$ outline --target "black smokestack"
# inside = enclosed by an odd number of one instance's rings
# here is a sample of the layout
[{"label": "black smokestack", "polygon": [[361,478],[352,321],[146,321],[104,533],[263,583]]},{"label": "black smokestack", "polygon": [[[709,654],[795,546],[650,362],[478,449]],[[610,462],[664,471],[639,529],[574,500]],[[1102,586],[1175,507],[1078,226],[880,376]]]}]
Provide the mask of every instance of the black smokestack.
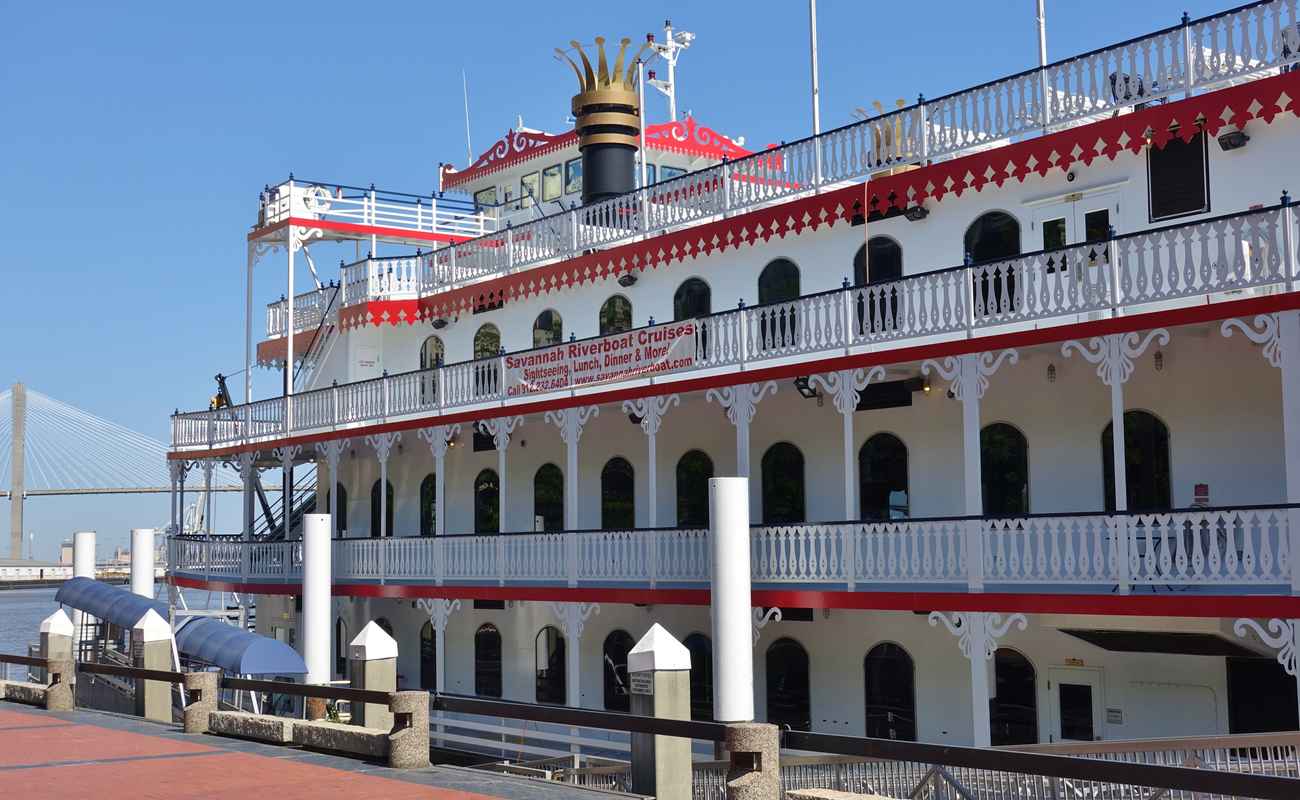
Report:
[{"label": "black smokestack", "polygon": [[605,39],[597,36],[598,68],[594,71],[580,43],[570,42],[582,60],[582,69],[562,51],[555,51],[570,64],[579,80],[580,92],[572,98],[572,112],[575,118],[583,164],[583,182],[582,197],[584,205],[633,190],[635,186],[635,157],[639,144],[641,117],[636,80],[636,64],[646,47],[624,68],[624,60],[630,39],[623,39],[612,72],[608,67],[604,47]]}]

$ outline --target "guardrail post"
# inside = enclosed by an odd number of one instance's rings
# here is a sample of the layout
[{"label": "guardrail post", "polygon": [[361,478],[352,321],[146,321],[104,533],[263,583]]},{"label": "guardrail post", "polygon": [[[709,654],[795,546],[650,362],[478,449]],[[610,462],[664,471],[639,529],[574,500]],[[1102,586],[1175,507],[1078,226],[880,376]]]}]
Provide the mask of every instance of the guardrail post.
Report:
[{"label": "guardrail post", "polygon": [[969,518],[964,521],[964,537],[967,561],[968,588],[972,591],[983,591],[985,579],[984,548],[983,543],[983,520],[979,518]]},{"label": "guardrail post", "polygon": [[1194,84],[1195,85],[1192,38],[1190,28],[1190,18],[1188,13],[1184,11],[1181,18],[1185,58],[1185,91],[1184,98],[1190,98]]},{"label": "guardrail post", "polygon": [[445,539],[439,535],[432,539],[432,546],[433,570],[435,581],[435,585],[440,586],[444,584],[446,569],[445,544]]},{"label": "guardrail post", "polygon": [[512,272],[515,264],[515,259],[513,233],[512,224],[508,222],[506,232],[507,268],[507,272]]},{"label": "guardrail post", "polygon": [[844,316],[843,328],[845,337],[844,344],[844,353],[848,355],[857,332],[857,322],[853,314],[853,289],[847,276],[842,279],[842,294],[841,312]]},{"label": "guardrail post", "polygon": [[568,586],[572,587],[577,586],[578,582],[578,549],[577,534],[572,531],[564,532],[564,545],[565,557],[568,572],[567,577]]},{"label": "guardrail post", "polygon": [[210,714],[217,709],[217,700],[219,691],[218,672],[190,672],[183,675],[182,684],[186,699],[183,717],[183,731],[187,734],[206,733],[209,729]]},{"label": "guardrail post", "polygon": [[920,129],[920,154],[921,166],[925,166],[929,156],[929,128],[928,109],[925,103],[925,99],[923,94],[918,94],[917,102],[918,106],[918,113]]},{"label": "guardrail post", "polygon": [[1120,594],[1129,594],[1131,590],[1130,558],[1131,546],[1129,535],[1128,516],[1118,514],[1110,518],[1111,528],[1117,563],[1118,590]]},{"label": "guardrail post", "polygon": [[[372,619],[361,630],[348,644],[349,677],[352,688],[394,693],[397,687],[397,669],[398,647],[396,641]],[[394,720],[387,706],[373,703],[352,703],[352,724],[370,728],[392,729]]]},{"label": "guardrail post", "polygon": [[390,383],[386,369],[384,369],[381,376],[381,386],[382,408],[381,419],[386,420],[389,415],[390,405]]},{"label": "guardrail post", "polygon": [[782,796],[779,761],[780,739],[779,729],[772,724],[747,722],[728,724],[725,736],[725,747],[730,756],[726,778],[726,800],[779,800]]},{"label": "guardrail post", "polygon": [[[152,607],[136,622],[131,631],[131,645],[133,666],[144,669],[166,671],[171,667],[172,643],[172,628]],[[161,681],[136,678],[134,682],[134,713],[150,721],[172,723],[171,684]]]},{"label": "guardrail post", "polygon": [[573,255],[577,253],[579,249],[579,224],[577,210],[572,210],[569,212],[571,237],[570,251],[569,255]]},{"label": "guardrail post", "polygon": [[388,764],[390,768],[403,769],[421,769],[429,766],[429,694],[424,691],[395,692],[391,696],[389,706],[393,719],[393,723],[388,742]]},{"label": "guardrail post", "polygon": [[495,536],[495,545],[498,579],[498,584],[503,587],[505,583],[505,538],[499,531]]},{"label": "guardrail post", "polygon": [[725,155],[718,168],[722,187],[722,216],[724,219],[729,217],[732,205],[731,190],[731,182],[728,170],[729,168],[729,162]]},{"label": "guardrail post", "polygon": [[1121,315],[1122,298],[1121,293],[1121,270],[1120,261],[1114,226],[1109,226],[1108,231],[1107,254],[1109,258],[1110,268],[1112,316],[1117,317]]},{"label": "guardrail post", "polygon": [[1283,263],[1286,275],[1286,285],[1288,291],[1294,291],[1297,268],[1297,261],[1295,235],[1295,216],[1290,197],[1288,192],[1284,190],[1280,198],[1281,208],[1282,239],[1284,248]]},{"label": "guardrail post", "polygon": [[46,710],[72,710],[74,703],[72,684],[74,679],[73,644],[75,630],[71,620],[63,609],[59,609],[41,622],[39,656],[47,660],[44,670],[44,679],[47,683],[46,696]]},{"label": "guardrail post", "polygon": [[340,421],[339,413],[338,392],[339,392],[337,379],[334,379],[331,386],[331,427],[336,428]]}]

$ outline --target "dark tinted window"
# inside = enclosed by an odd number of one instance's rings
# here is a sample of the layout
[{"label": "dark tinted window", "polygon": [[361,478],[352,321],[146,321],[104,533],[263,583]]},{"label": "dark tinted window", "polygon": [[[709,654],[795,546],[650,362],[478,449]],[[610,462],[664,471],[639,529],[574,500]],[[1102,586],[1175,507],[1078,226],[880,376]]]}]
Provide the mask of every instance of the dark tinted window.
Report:
[{"label": "dark tinted window", "polygon": [[699,317],[711,313],[711,293],[708,285],[698,278],[689,278],[680,285],[674,295],[674,320],[683,320]]},{"label": "dark tinted window", "polygon": [[995,746],[1038,743],[1037,719],[1037,692],[1035,671],[1029,661],[1017,651],[999,647],[995,654],[995,695],[990,702],[991,744]]},{"label": "dark tinted window", "polygon": [[556,465],[548,463],[539,468],[534,477],[534,516],[543,518],[543,531],[558,531],[563,529],[564,476]]},{"label": "dark tinted window", "polygon": [[634,498],[634,474],[632,466],[626,459],[615,457],[606,462],[601,474],[601,529],[623,529],[635,527]]},{"label": "dark tinted window", "polygon": [[800,276],[798,268],[792,261],[783,258],[774,260],[768,264],[760,274],[758,282],[758,303],[763,304],[789,301],[800,297]]},{"label": "dark tinted window", "polygon": [[705,634],[695,633],[686,637],[683,643],[691,653],[690,688],[691,718],[695,720],[713,720],[713,669],[711,640]]},{"label": "dark tinted window", "polygon": [[[1169,441],[1169,430],[1161,420],[1146,411],[1135,410],[1124,413],[1124,435],[1127,509],[1135,512],[1165,510],[1171,507],[1171,487]],[[1113,447],[1113,425],[1108,424],[1102,432],[1102,451],[1104,478],[1104,497],[1107,511],[1115,511],[1115,487]]]},{"label": "dark tinted window", "polygon": [[480,696],[495,697],[502,697],[502,641],[500,633],[494,625],[484,624],[476,631],[474,644],[475,684],[475,693]]},{"label": "dark tinted window", "polygon": [[627,298],[620,295],[613,295],[601,307],[599,314],[599,331],[601,336],[630,330],[632,326],[632,304]]},{"label": "dark tinted window", "polygon": [[867,737],[912,741],[916,741],[914,665],[910,656],[901,646],[891,643],[883,643],[871,648],[864,660],[865,702],[865,724]]},{"label": "dark tinted window", "polygon": [[859,286],[902,278],[902,250],[900,245],[891,238],[883,236],[869,238],[868,243],[860,247],[854,259],[854,285]]},{"label": "dark tinted window", "polygon": [[898,437],[887,433],[878,433],[867,439],[859,453],[859,497],[861,520],[881,520],[907,517],[909,512],[908,477],[908,456],[906,447]]},{"label": "dark tinted window", "polygon": [[1162,148],[1148,147],[1149,204],[1150,220],[1155,221],[1190,214],[1205,212],[1210,208],[1208,190],[1206,158],[1206,135],[1201,131],[1189,142],[1185,142],[1175,134]]},{"label": "dark tinted window", "polygon": [[479,473],[475,480],[474,491],[474,515],[475,533],[481,534],[499,532],[499,483],[497,475],[494,470],[486,469]]},{"label": "dark tinted window", "polygon": [[802,522],[806,519],[805,508],[804,459],[799,449],[790,443],[782,442],[774,445],[767,450],[762,459],[762,516],[764,524],[785,524]]},{"label": "dark tinted window", "polygon": [[545,310],[536,318],[533,328],[533,347],[542,347],[560,343],[563,339],[563,326],[561,316],[555,310]]},{"label": "dark tinted window", "polygon": [[1020,227],[1016,219],[1007,213],[995,211],[986,213],[975,220],[967,229],[964,239],[965,252],[976,263],[1019,255],[1021,251],[1020,240]]},{"label": "dark tinted window", "polygon": [[796,730],[811,731],[810,671],[808,654],[800,644],[789,638],[783,638],[772,644],[766,653],[766,676],[767,722]]},{"label": "dark tinted window", "polygon": [[422,627],[420,633],[420,688],[427,690],[436,689],[437,664],[436,638],[434,629],[430,621],[426,621]]},{"label": "dark tinted window", "polygon": [[382,533],[380,527],[381,502],[380,491],[380,483],[377,479],[372,486],[371,493],[371,505],[370,534],[371,538],[377,538],[381,536],[392,536],[393,532],[394,506],[394,491],[391,481],[387,482],[384,514],[385,522]]},{"label": "dark tinted window", "polygon": [[631,635],[625,631],[617,630],[610,633],[604,641],[602,657],[604,668],[604,706],[605,710],[626,712],[630,710],[630,699],[628,689],[628,677],[627,664],[629,652],[635,643]]},{"label": "dark tinted window", "polygon": [[498,329],[493,324],[485,324],[479,328],[475,334],[473,342],[474,358],[476,359],[493,357],[499,354],[501,341]]},{"label": "dark tinted window", "polygon": [[709,524],[708,480],[714,477],[714,465],[708,455],[698,450],[691,450],[683,455],[676,466],[677,522],[678,527],[703,527]]},{"label": "dark tinted window", "polygon": [[535,671],[536,681],[535,698],[537,703],[560,704],[566,703],[566,670],[565,641],[559,630],[552,626],[545,626],[537,635],[535,642]]},{"label": "dark tinted window", "polygon": [[420,535],[426,537],[434,535],[436,528],[436,474],[430,473],[422,481],[420,487]]},{"label": "dark tinted window", "polygon": [[1028,455],[1027,440],[1019,430],[1007,423],[995,423],[984,428],[980,435],[982,483],[984,514],[994,516],[1016,515],[1029,513],[1028,474]]}]

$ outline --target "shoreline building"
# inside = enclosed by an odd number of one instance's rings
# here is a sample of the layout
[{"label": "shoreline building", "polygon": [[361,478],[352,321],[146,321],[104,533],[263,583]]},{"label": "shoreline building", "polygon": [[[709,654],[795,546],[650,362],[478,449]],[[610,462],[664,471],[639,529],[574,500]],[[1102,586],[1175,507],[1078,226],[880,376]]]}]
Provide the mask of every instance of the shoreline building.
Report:
[{"label": "shoreline building", "polygon": [[[246,487],[242,530],[168,540],[169,579],[176,585],[256,595],[259,632],[293,641],[300,579],[297,521],[305,509],[332,513],[336,670],[346,670],[346,642],[373,618],[397,637],[401,685],[538,702],[627,710],[626,652],[657,621],[692,649],[692,714],[712,713],[709,617],[708,478],[747,475],[751,485],[754,671],[758,717],[799,729],[957,744],[1003,744],[1246,732],[1297,727],[1295,645],[1300,596],[1300,310],[1297,213],[1287,192],[1300,192],[1300,31],[1295,0],[1270,0],[1178,25],[1043,67],[914,104],[786,145],[750,148],[692,118],[644,125],[629,59],[607,76],[580,68],[574,133],[513,130],[464,170],[442,168],[440,193],[418,196],[291,179],[264,191],[249,241],[248,271],[286,270],[285,298],[268,305],[265,338],[254,343],[250,289],[248,361],[292,371],[285,396],[243,398],[172,418],[173,487],[216,461],[239,465]],[[257,498],[262,471],[291,472],[282,514]],[[584,92],[619,92],[619,121],[592,121]],[[351,243],[356,259],[326,276],[311,251]],[[322,281],[303,292],[304,264]]]}]

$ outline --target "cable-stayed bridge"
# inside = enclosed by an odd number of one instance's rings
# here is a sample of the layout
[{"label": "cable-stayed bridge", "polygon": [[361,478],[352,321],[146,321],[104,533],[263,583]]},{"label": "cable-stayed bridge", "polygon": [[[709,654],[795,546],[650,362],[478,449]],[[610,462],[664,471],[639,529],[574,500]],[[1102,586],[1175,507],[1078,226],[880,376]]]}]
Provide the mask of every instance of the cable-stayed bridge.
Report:
[{"label": "cable-stayed bridge", "polygon": [[[9,497],[12,558],[20,557],[23,527],[23,506],[26,498],[44,496],[168,493],[172,487],[166,460],[167,446],[160,441],[18,384],[0,392],[0,496]],[[213,471],[211,491],[239,491],[243,488],[236,471],[223,465]]]}]

